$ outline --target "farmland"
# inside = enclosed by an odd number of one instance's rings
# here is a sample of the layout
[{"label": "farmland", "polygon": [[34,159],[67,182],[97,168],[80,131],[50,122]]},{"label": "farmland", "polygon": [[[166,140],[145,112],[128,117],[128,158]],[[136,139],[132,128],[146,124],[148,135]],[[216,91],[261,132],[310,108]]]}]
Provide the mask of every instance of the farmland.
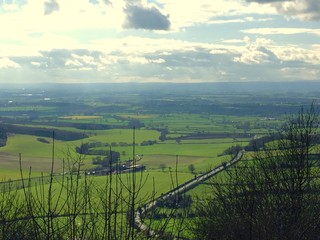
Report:
[{"label": "farmland", "polygon": [[[0,179],[16,179],[19,175],[14,173],[18,168],[18,154],[21,153],[23,165],[32,167],[34,174],[49,173],[53,149],[52,133],[55,132],[54,151],[54,156],[57,161],[55,171],[61,171],[62,160],[68,156],[77,158],[76,147],[84,143],[101,143],[95,150],[106,150],[111,149],[120,153],[120,161],[124,162],[132,158],[134,140],[135,153],[143,156],[139,163],[146,166],[148,171],[166,171],[175,167],[177,155],[179,162],[179,171],[188,173],[188,165],[195,164],[195,173],[203,172],[227,159],[223,154],[224,150],[231,146],[238,145],[245,146],[251,140],[277,130],[280,126],[286,114],[294,113],[300,105],[307,105],[318,97],[315,93],[311,94],[306,90],[305,94],[300,94],[298,98],[293,98],[292,93],[280,89],[280,94],[262,91],[263,85],[254,92],[246,85],[240,86],[238,90],[228,91],[227,85],[221,91],[221,86],[217,85],[160,84],[150,85],[129,84],[89,85],[52,85],[16,87],[1,90],[0,105],[0,127],[7,129],[7,140],[5,145],[0,148]],[[92,164],[92,155],[87,155],[83,164],[83,170],[89,170],[95,168]],[[134,137],[132,130],[134,126],[136,130]],[[39,141],[39,137],[46,141]]]},{"label": "farmland", "polygon": [[[3,182],[16,183],[20,190],[22,183],[20,177],[30,179],[28,191],[36,196],[40,193],[48,192],[48,202],[43,202],[46,198],[42,198],[40,205],[50,205],[52,201],[57,201],[56,205],[62,208],[66,203],[60,199],[66,199],[76,186],[73,179],[82,186],[90,185],[90,192],[77,192],[76,196],[84,200],[89,193],[93,201],[106,201],[106,198],[113,199],[110,206],[117,207],[116,199],[120,197],[127,205],[120,211],[127,211],[166,192],[230,159],[234,149],[246,147],[267,134],[279,131],[288,115],[295,113],[300,107],[307,106],[318,99],[318,92],[310,91],[316,87],[312,86],[296,95],[289,85],[290,92],[283,88],[271,89],[263,84],[254,88],[249,84],[244,84],[230,90],[228,84],[222,86],[214,84],[152,84],[148,85],[130,84],[45,85],[37,86],[33,85],[1,89],[0,102],[0,177]],[[208,184],[204,183],[187,193],[193,196],[208,194]],[[131,207],[126,199],[133,191],[137,191]],[[132,167],[143,170],[137,175],[129,176]],[[50,191],[60,192],[61,196],[50,197]],[[112,189],[115,195],[108,195],[107,189]],[[95,211],[104,211],[98,207]],[[127,217],[122,213],[122,219]],[[122,192],[117,193],[119,187]],[[165,213],[169,210],[163,209]]]}]

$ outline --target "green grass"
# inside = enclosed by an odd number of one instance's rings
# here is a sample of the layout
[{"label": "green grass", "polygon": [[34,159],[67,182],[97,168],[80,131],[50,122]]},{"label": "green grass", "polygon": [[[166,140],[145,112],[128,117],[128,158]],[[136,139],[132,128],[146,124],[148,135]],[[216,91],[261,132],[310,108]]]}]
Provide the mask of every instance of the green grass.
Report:
[{"label": "green grass", "polygon": [[[177,168],[178,172],[189,172],[188,168],[191,163],[195,166],[195,173],[198,174],[202,172],[205,172],[214,167],[218,165],[223,161],[226,161],[228,158],[224,156],[220,157],[213,157],[209,158],[205,157],[181,156],[175,157],[177,156],[163,155],[145,155],[141,161],[141,164],[144,164],[148,170],[155,171],[165,171],[163,172],[175,171],[176,165],[176,158],[178,161],[178,166]],[[164,164],[165,168],[161,169],[159,165]]]},{"label": "green grass", "polygon": [[[6,146],[0,148],[0,179],[16,179],[20,177],[19,168],[19,154],[21,154],[22,164],[24,170],[26,171],[32,166],[32,173],[39,175],[42,171],[46,174],[48,173],[51,167],[53,145],[52,144],[52,139],[46,138],[51,143],[48,144],[37,141],[38,136],[22,135],[10,135],[7,142]],[[60,172],[62,171],[63,161],[62,159],[72,158],[76,158],[78,156],[74,151],[75,145],[71,142],[55,141],[55,163],[54,170]]]},{"label": "green grass", "polygon": [[[151,172],[147,171],[143,172],[136,172],[137,185],[137,189],[141,182],[141,188],[137,197],[137,203],[141,200],[146,201],[159,196],[163,193],[168,191],[176,187],[177,185],[175,173],[163,172]],[[105,188],[106,181],[109,181],[109,176],[88,176],[86,177],[88,184],[91,184],[91,190],[93,190],[93,195],[91,196],[93,200],[99,198],[98,194],[100,194],[96,190]],[[113,178],[111,187],[114,191],[116,188],[116,182],[118,182],[118,185],[122,190],[125,198],[128,194],[128,190],[125,188],[129,187],[131,183],[127,180],[131,179],[130,174],[120,174],[118,175],[113,175],[112,178]],[[43,192],[48,192],[49,187],[49,178],[45,177],[43,182],[40,178],[33,178],[31,183],[32,185],[31,191],[35,194],[39,189],[40,185],[46,191]],[[61,184],[62,180],[62,175],[58,175],[54,177],[52,188],[53,192],[58,192],[62,186]],[[178,173],[178,181],[181,183],[188,181],[194,177],[191,173]],[[83,186],[85,178],[83,174],[79,179],[79,186]],[[63,189],[63,193],[62,197],[65,198],[66,193],[66,189]],[[31,177],[38,177],[38,175],[33,175],[33,173]],[[37,183],[43,183],[45,184],[42,186]],[[70,175],[66,175],[70,180]],[[76,177],[74,174],[74,180]],[[27,180],[28,176],[25,176]]]},{"label": "green grass", "polygon": [[[217,157],[227,148],[236,144],[246,144],[246,142],[234,142],[231,138],[221,139],[184,140],[179,144],[172,140],[161,142],[158,140],[160,133],[154,130],[138,129],[136,132],[136,143],[140,143],[147,140],[157,140],[159,143],[149,146],[136,146],[135,151],[136,154],[145,155],[141,161],[147,168],[158,172],[160,164],[164,164],[168,167],[174,168],[176,156],[179,156],[179,172],[189,172],[188,167],[190,164],[194,164],[197,173],[205,171],[225,160]],[[0,148],[0,178],[15,178],[20,174],[14,174],[16,168],[18,173],[18,164],[19,154],[21,152],[24,168],[28,168],[32,166],[34,172],[48,172],[52,156],[52,139],[46,138],[51,144],[48,144],[37,141],[37,136],[24,135],[18,134],[9,136],[6,146]],[[55,170],[59,172],[62,168],[62,159],[70,158],[74,159],[78,157],[75,151],[76,147],[85,142],[91,142],[118,143],[123,142],[128,143],[132,143],[133,139],[133,131],[130,129],[111,129],[113,130],[95,131],[90,131],[90,137],[85,139],[66,142],[55,140],[55,156],[56,162]],[[121,156],[121,160],[127,160],[132,158],[133,150],[132,146],[122,147],[116,146],[111,149],[120,152]],[[87,167],[92,167],[91,162],[92,156],[86,156],[84,163]]]},{"label": "green grass", "polygon": [[[101,142],[110,143],[115,142],[120,143],[118,142],[132,143],[133,139],[133,130],[129,129],[111,129],[113,130],[108,130],[90,131],[95,133],[97,135],[95,136],[90,137],[89,141],[96,142]],[[160,134],[158,131],[152,130],[147,130],[141,129],[137,130],[136,131],[136,140],[135,138],[136,143],[141,143],[142,141],[151,140],[158,140]]]},{"label": "green grass", "polygon": [[[0,148],[0,153],[3,152],[8,153],[13,155],[17,155],[21,153],[23,157],[47,158],[51,158],[52,154],[52,139],[46,138],[51,144],[48,144],[37,141],[37,136],[17,134],[18,135],[11,135],[8,139],[6,146]],[[55,140],[55,153],[58,157],[63,155],[69,148],[74,146],[72,142],[67,142]]]},{"label": "green grass", "polygon": [[[148,146],[140,146],[136,147],[136,152],[140,154],[155,154],[162,155],[160,154],[168,155],[177,156],[175,155],[184,156],[193,156],[210,157],[214,157],[220,154],[227,148],[233,144],[228,143],[216,144],[195,144],[197,143],[189,144],[167,143],[160,143]],[[119,147],[114,149],[117,151],[123,149]],[[124,149],[129,150],[126,146]]]}]

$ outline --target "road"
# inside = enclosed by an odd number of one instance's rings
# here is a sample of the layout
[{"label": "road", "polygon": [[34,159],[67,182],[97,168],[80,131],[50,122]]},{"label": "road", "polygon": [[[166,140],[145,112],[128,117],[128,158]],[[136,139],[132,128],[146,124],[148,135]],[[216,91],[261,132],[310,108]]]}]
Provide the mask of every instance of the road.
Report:
[{"label": "road", "polygon": [[135,214],[135,227],[137,227],[140,231],[145,233],[147,237],[148,236],[156,237],[157,233],[153,230],[148,227],[148,225],[144,224],[142,220],[143,215],[145,214],[153,208],[156,207],[157,203],[159,199],[164,200],[174,195],[179,194],[186,192],[215,175],[226,169],[237,162],[241,159],[244,153],[244,151],[240,151],[233,159],[228,162],[223,163],[208,172],[201,175],[195,178],[180,185],[176,188],[164,194],[153,201],[139,207],[139,209]]}]

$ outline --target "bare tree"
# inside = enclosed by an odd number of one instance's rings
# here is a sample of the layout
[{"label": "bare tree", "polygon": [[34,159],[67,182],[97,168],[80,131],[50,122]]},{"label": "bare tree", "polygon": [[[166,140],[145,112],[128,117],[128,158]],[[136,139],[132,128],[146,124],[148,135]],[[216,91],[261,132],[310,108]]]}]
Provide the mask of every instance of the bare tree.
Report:
[{"label": "bare tree", "polygon": [[215,179],[212,183],[212,198],[205,200],[203,204],[197,206],[198,217],[194,222],[195,226],[194,230],[199,238],[210,239],[318,239],[320,232],[320,180],[319,167],[320,153],[318,145],[318,128],[319,120],[318,115],[313,104],[306,112],[303,107],[296,115],[289,117],[276,139],[268,143],[261,149],[257,149],[252,153],[246,153],[251,156],[231,168],[219,179]]}]

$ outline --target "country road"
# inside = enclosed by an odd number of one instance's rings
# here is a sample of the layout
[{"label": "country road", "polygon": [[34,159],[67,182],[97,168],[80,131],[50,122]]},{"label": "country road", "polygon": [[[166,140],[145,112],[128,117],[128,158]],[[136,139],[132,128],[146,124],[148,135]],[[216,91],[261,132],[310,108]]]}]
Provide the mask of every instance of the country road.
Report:
[{"label": "country road", "polygon": [[174,195],[179,194],[186,192],[215,175],[226,169],[237,162],[241,159],[244,153],[244,151],[240,151],[233,159],[228,162],[223,163],[219,165],[210,171],[199,176],[182,184],[159,197],[153,201],[139,207],[142,210],[136,211],[135,215],[135,219],[134,223],[136,228],[138,228],[141,232],[145,232],[146,235],[156,237],[157,235],[155,231],[151,229],[147,225],[143,223],[142,219],[143,215],[147,213],[149,211],[154,207],[156,206],[159,199],[164,200]]}]

